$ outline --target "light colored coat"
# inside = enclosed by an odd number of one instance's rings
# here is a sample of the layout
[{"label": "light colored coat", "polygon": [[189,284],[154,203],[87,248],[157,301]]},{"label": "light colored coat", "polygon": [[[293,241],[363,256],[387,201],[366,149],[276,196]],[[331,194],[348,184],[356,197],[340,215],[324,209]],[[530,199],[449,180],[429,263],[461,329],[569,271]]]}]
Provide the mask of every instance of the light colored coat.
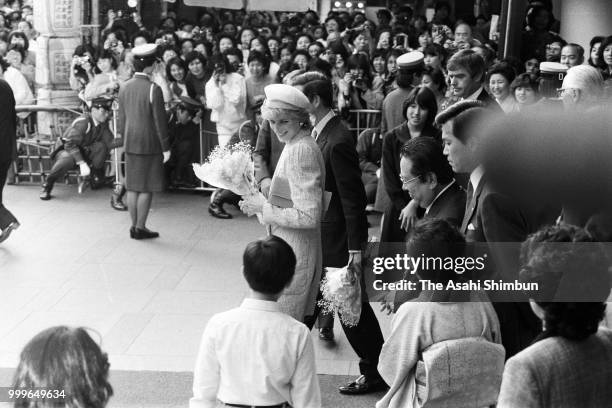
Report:
[{"label": "light colored coat", "polygon": [[[416,379],[416,368],[422,352],[433,344],[447,340],[471,337],[480,337],[495,343],[501,343],[498,320],[491,303],[483,300],[487,297],[476,293],[470,302],[446,303],[412,301],[402,304],[392,322],[392,329],[382,348],[378,366],[379,372],[390,388],[380,401],[376,403],[376,408],[405,408],[418,407]],[[422,300],[421,296],[415,300]]]},{"label": "light colored coat", "polygon": [[323,210],[323,197],[325,177],[324,161],[320,150],[315,141],[307,131],[302,131],[285,145],[273,176],[270,192],[270,201],[275,191],[278,191],[282,198],[287,199],[288,209],[266,202],[263,207],[263,222],[270,226],[271,234],[278,236],[287,241],[294,251],[297,259],[295,276],[278,301],[281,310],[299,321],[304,321],[304,317],[313,314],[322,270],[321,221]]},{"label": "light colored coat", "polygon": [[601,326],[597,333],[582,341],[571,341],[561,337],[550,337],[537,342],[508,360],[504,373],[497,408],[522,408],[551,407],[560,408],[583,407],[601,407],[610,406],[612,399],[612,331]]}]

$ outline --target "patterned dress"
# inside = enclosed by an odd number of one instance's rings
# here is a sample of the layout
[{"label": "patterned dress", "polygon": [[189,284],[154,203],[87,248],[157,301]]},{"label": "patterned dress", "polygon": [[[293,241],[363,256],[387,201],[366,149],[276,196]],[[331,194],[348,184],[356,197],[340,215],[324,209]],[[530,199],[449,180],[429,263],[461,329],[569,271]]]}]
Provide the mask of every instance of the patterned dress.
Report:
[{"label": "patterned dress", "polygon": [[272,179],[269,199],[263,208],[263,222],[269,226],[271,234],[281,237],[293,248],[297,261],[295,276],[278,301],[281,310],[299,321],[304,321],[304,317],[313,314],[321,275],[322,263],[321,233],[320,224],[322,219],[325,172],[324,161],[320,150],[315,141],[307,131],[302,131],[285,145]]}]

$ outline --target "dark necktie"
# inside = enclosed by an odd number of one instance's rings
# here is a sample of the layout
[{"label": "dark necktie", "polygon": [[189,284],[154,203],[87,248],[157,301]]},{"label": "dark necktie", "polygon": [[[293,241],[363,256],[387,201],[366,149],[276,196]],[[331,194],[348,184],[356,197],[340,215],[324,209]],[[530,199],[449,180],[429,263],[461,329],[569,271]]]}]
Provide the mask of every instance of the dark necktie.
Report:
[{"label": "dark necktie", "polygon": [[468,183],[465,212],[467,214],[471,207],[472,202],[473,198],[474,192],[473,186],[471,180],[469,180]]}]

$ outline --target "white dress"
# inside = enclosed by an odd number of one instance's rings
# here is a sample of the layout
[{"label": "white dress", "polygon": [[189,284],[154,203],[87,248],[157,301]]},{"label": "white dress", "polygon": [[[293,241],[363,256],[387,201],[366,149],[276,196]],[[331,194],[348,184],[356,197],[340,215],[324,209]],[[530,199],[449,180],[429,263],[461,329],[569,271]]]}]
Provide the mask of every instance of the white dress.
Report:
[{"label": "white dress", "polygon": [[[323,198],[325,174],[324,160],[320,150],[308,131],[302,131],[285,145],[272,178],[269,200],[264,204],[262,214],[264,223],[270,226],[271,233],[285,240],[294,250],[297,261],[295,276],[278,301],[281,310],[299,321],[304,321],[304,317],[313,314],[322,270],[321,223],[323,208]],[[290,195],[289,209],[273,204],[275,192],[281,191],[280,195]]]}]

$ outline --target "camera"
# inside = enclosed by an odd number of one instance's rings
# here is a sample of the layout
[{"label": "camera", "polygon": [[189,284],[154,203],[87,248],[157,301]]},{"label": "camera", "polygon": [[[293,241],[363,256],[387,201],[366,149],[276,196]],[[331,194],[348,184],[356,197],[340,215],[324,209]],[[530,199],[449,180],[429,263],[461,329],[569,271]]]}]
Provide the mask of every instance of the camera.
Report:
[{"label": "camera", "polygon": [[366,85],[365,81],[361,78],[356,78],[353,82],[353,87],[360,88],[362,88],[366,86]]}]

